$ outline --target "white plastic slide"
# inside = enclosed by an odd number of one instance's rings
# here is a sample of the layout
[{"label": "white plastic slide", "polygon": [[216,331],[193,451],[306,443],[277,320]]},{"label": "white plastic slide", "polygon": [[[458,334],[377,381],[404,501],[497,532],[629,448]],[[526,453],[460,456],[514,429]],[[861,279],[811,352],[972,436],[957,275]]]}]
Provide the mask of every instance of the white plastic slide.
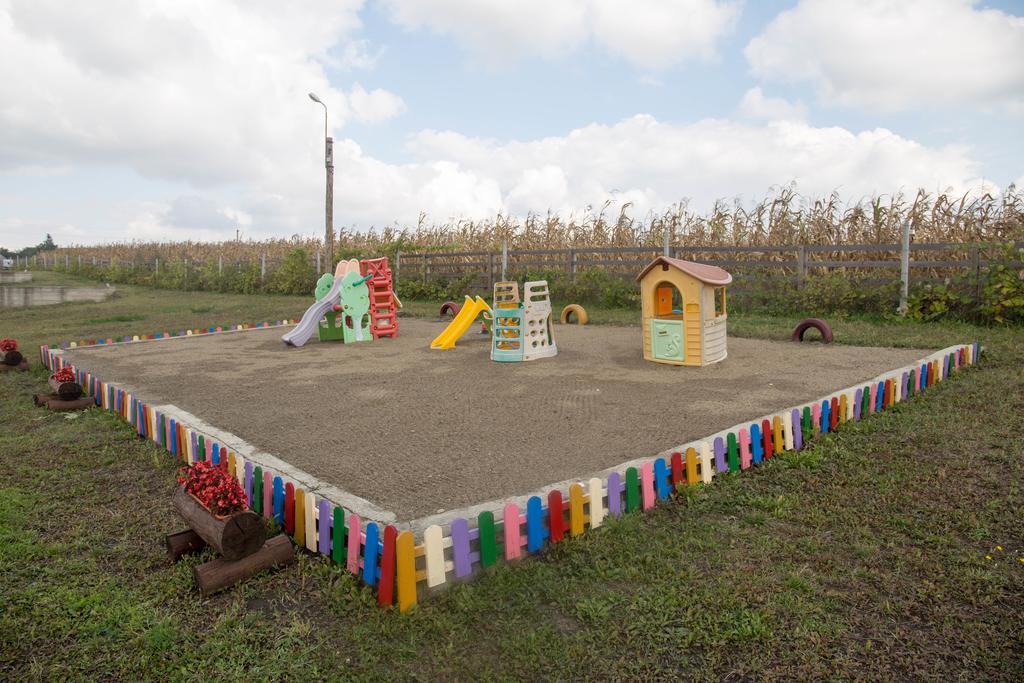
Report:
[{"label": "white plastic slide", "polygon": [[336,277],[332,286],[328,293],[309,307],[302,317],[299,323],[291,330],[282,336],[282,341],[291,346],[300,347],[304,345],[316,331],[320,321],[333,307],[339,300],[341,290],[344,278]]}]

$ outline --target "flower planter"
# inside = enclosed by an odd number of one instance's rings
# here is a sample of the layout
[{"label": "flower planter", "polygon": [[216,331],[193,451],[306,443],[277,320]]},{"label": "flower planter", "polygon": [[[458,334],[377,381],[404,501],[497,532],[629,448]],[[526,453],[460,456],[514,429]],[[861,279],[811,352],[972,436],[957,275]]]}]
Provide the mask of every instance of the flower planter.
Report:
[{"label": "flower planter", "polygon": [[227,560],[236,560],[252,554],[261,549],[266,539],[266,529],[263,520],[251,510],[244,510],[225,516],[216,515],[204,506],[197,498],[185,491],[184,487],[178,487],[172,498],[172,503],[176,510],[195,532],[211,547]]},{"label": "flower planter", "polygon": [[57,395],[61,401],[73,401],[82,397],[83,392],[81,385],[77,382],[72,381],[68,382],[59,382],[52,377],[48,379],[48,383],[53,393]]}]

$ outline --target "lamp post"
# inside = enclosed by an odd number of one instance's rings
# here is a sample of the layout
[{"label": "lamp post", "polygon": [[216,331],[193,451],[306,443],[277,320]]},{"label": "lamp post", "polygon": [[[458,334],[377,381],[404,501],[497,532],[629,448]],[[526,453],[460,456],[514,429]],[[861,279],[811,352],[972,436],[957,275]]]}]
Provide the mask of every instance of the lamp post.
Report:
[{"label": "lamp post", "polygon": [[327,272],[332,272],[334,267],[334,259],[333,255],[334,247],[333,216],[333,139],[328,134],[327,106],[311,91],[308,95],[311,100],[322,105],[324,109],[326,188],[325,215],[325,249]]}]

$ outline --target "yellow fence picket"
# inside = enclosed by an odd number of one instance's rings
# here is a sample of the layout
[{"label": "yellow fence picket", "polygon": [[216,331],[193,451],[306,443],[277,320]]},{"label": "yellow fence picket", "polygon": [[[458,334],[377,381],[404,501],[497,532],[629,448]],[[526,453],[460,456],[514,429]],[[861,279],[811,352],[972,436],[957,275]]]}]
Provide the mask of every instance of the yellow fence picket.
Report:
[{"label": "yellow fence picket", "polygon": [[316,504],[315,496],[311,493],[307,493],[304,500],[305,533],[305,547],[312,552],[317,552],[317,531],[315,514]]},{"label": "yellow fence picket", "polygon": [[580,536],[584,531],[584,515],[583,488],[579,483],[575,483],[569,486],[570,518],[570,526],[569,528],[571,536]]},{"label": "yellow fence picket", "polygon": [[414,605],[417,599],[416,590],[416,578],[414,544],[413,532],[406,530],[397,535],[396,545],[397,593],[399,610],[404,613]]},{"label": "yellow fence picket", "polygon": [[301,489],[296,489],[294,493],[294,500],[295,512],[294,519],[295,523],[294,540],[299,547],[305,546],[306,541],[305,524],[305,492]]}]

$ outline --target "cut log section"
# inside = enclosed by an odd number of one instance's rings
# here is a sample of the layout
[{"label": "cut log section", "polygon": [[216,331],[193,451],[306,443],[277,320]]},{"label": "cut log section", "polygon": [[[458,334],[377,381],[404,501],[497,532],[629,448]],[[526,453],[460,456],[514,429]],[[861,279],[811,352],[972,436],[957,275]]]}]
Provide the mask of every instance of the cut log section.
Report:
[{"label": "cut log section", "polygon": [[17,350],[11,350],[3,353],[2,358],[0,358],[0,363],[6,366],[12,367],[16,367],[20,365],[24,359],[24,356]]},{"label": "cut log section", "polygon": [[175,562],[185,555],[198,553],[209,546],[196,532],[191,529],[167,535],[166,540],[168,555],[172,562]]},{"label": "cut log section", "polygon": [[72,400],[63,400],[59,398],[50,398],[45,405],[49,410],[58,411],[70,411],[86,409],[95,405],[95,400],[87,396]]},{"label": "cut log section", "polygon": [[263,546],[266,536],[265,524],[261,517],[251,510],[240,512],[223,519],[218,519],[180,486],[172,498],[172,503],[177,511],[195,532],[223,557],[228,560],[236,560],[255,553]]},{"label": "cut log section", "polygon": [[29,363],[27,359],[23,358],[17,365],[8,365],[4,363],[0,363],[0,372],[19,371],[27,371],[29,368]]},{"label": "cut log section", "polygon": [[206,597],[231,586],[264,570],[287,565],[293,562],[295,558],[293,544],[287,536],[282,534],[267,540],[258,551],[238,560],[230,560],[219,558],[195,567],[193,571],[196,584],[202,596]]},{"label": "cut log section", "polygon": [[81,385],[77,382],[58,382],[51,377],[48,382],[51,389],[61,400],[70,401],[80,398],[83,393]]}]

